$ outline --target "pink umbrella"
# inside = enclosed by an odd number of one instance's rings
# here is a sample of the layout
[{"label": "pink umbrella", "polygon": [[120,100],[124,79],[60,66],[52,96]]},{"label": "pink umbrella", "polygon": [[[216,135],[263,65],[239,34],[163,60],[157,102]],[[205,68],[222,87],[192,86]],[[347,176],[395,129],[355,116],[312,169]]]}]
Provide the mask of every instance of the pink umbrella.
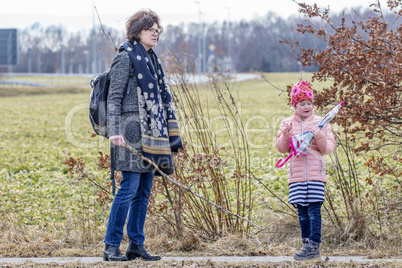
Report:
[{"label": "pink umbrella", "polygon": [[[298,158],[301,154],[305,156],[310,148],[312,140],[314,135],[311,131],[306,131],[306,132],[290,137],[290,143],[289,147],[290,149],[290,153],[286,158],[281,164],[282,159],[279,159],[276,164],[277,169],[281,167],[294,155]],[[326,126],[331,119],[336,115],[344,103],[342,102],[336,106],[329,112],[325,116],[320,122],[317,126],[321,129]]]}]

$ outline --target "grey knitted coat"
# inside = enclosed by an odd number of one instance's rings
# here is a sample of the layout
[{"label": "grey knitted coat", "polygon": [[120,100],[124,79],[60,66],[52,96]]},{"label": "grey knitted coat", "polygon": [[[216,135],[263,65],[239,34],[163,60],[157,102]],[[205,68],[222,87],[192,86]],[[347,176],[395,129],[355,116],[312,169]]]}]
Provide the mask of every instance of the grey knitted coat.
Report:
[{"label": "grey knitted coat", "polygon": [[[127,52],[123,51],[116,55],[112,62],[110,70],[110,84],[107,102],[107,109],[108,131],[109,137],[115,135],[122,135],[126,143],[135,149],[142,153],[142,149],[138,101],[137,85],[135,77],[133,78],[129,92],[127,90],[130,68],[133,68],[131,60]],[[112,144],[112,153],[114,153],[115,164],[114,166],[115,170],[143,173],[155,170],[151,165],[134,154],[127,149]]]}]

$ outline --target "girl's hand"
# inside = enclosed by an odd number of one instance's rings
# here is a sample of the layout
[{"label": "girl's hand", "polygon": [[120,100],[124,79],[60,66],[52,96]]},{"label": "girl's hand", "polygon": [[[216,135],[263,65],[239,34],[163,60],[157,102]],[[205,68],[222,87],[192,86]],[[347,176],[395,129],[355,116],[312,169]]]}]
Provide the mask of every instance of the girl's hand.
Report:
[{"label": "girl's hand", "polygon": [[111,142],[115,145],[117,146],[121,146],[125,144],[124,137],[121,135],[116,135],[109,137],[110,141]]},{"label": "girl's hand", "polygon": [[317,126],[315,127],[310,131],[313,133],[314,136],[319,130],[320,132],[320,128]]},{"label": "girl's hand", "polygon": [[283,133],[288,134],[288,135],[292,133],[292,123],[285,123],[285,128],[283,129]]}]

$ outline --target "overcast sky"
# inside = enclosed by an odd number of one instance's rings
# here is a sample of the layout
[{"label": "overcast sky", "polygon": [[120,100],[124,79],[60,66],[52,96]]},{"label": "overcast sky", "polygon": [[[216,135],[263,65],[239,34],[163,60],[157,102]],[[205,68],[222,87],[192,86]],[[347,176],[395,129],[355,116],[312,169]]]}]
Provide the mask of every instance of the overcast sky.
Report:
[{"label": "overcast sky", "polygon": [[[37,22],[45,26],[52,25],[64,25],[68,31],[77,31],[91,28],[93,24],[94,4],[97,9],[103,24],[110,27],[124,29],[126,18],[136,11],[142,9],[150,8],[158,13],[164,26],[170,24],[177,25],[181,23],[198,22],[200,9],[204,21],[211,22],[227,20],[238,21],[243,19],[250,20],[254,17],[266,15],[270,10],[285,18],[298,12],[298,5],[291,0],[166,0],[144,0],[140,1],[130,0],[67,0],[63,1],[53,0],[2,0],[0,6],[0,28],[25,28]],[[331,6],[331,10],[338,12],[346,8],[368,7],[372,0],[304,0],[308,4],[315,3],[323,7]],[[99,25],[97,17],[95,17],[95,23]],[[386,0],[379,1],[385,5]]]}]

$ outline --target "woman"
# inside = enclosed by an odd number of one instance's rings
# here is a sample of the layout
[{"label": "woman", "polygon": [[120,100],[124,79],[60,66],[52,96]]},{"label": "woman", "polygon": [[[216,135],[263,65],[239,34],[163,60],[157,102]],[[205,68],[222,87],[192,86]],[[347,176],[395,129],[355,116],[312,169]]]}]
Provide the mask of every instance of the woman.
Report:
[{"label": "woman", "polygon": [[[177,152],[182,146],[172,98],[159,59],[151,48],[156,46],[163,29],[160,25],[158,15],[151,10],[147,11],[142,10],[137,12],[129,18],[126,24],[126,35],[127,41],[119,48],[119,52],[112,62],[110,74],[110,85],[107,104],[108,133],[112,146],[115,170],[122,171],[123,178],[111,208],[105,238],[104,261],[124,261],[134,259],[138,257],[148,261],[161,260],[160,256],[151,256],[144,247],[145,236],[143,231],[155,170],[151,165],[129,151],[124,146],[129,145],[154,162],[165,173],[169,175],[174,172],[172,152]],[[129,242],[125,256],[121,253],[119,248],[123,235],[123,229],[126,219]]]}]

